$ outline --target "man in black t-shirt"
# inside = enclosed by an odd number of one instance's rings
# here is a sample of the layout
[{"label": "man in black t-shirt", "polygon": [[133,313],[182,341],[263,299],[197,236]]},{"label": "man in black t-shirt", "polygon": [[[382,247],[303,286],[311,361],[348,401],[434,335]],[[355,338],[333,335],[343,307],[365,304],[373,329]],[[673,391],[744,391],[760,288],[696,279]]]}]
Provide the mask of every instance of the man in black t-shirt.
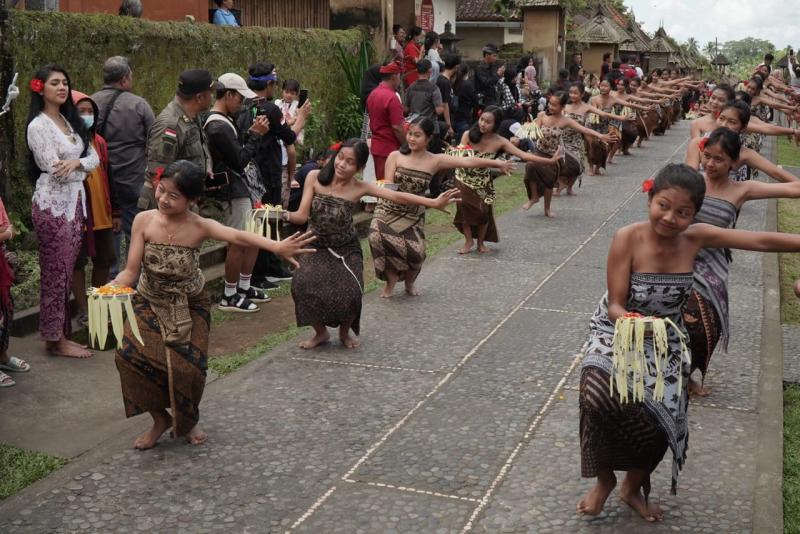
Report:
[{"label": "man in black t-shirt", "polygon": [[439,115],[440,125],[440,137],[447,139],[453,139],[455,135],[453,124],[453,112],[452,108],[454,95],[451,81],[455,76],[461,62],[460,55],[449,53],[443,57],[444,66],[436,82],[441,94],[444,107],[443,113]]}]

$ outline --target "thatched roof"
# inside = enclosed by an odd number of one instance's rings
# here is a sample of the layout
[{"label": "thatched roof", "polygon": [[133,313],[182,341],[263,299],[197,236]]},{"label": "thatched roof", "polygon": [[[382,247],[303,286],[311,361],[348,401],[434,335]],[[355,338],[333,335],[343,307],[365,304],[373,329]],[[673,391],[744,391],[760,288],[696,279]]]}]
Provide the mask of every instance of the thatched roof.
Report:
[{"label": "thatched roof", "polygon": [[667,39],[667,35],[663,27],[660,27],[655,34],[653,38],[650,43],[650,51],[656,53],[660,53],[671,54],[675,52],[674,48],[672,46]]},{"label": "thatched roof", "polygon": [[574,30],[572,40],[582,43],[597,44],[618,44],[633,41],[633,38],[613,22],[609,17],[605,16],[602,12],[598,12],[594,17],[590,19]]},{"label": "thatched roof", "polygon": [[720,53],[714,58],[711,62],[712,65],[721,66],[726,66],[731,64],[731,63],[725,55]]}]

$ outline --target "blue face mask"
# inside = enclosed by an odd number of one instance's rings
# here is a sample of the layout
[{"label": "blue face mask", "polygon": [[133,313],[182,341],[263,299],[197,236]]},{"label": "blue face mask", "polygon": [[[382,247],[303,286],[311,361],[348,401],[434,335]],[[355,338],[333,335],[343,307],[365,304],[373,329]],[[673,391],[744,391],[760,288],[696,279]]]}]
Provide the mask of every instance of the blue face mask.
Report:
[{"label": "blue face mask", "polygon": [[91,129],[94,124],[94,116],[92,115],[82,115],[81,117],[85,124],[87,128]]}]

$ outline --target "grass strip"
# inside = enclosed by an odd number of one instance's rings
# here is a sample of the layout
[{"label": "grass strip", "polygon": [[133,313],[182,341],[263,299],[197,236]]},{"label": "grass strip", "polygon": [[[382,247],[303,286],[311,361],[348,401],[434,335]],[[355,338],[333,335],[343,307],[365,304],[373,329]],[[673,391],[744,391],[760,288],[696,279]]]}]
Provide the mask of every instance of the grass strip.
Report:
[{"label": "grass strip", "polygon": [[0,500],[4,499],[60,468],[67,463],[66,459],[24,449],[5,444],[0,444]]},{"label": "grass strip", "polygon": [[800,533],[800,384],[787,384],[784,388],[784,423],[783,434],[784,440],[783,449],[784,453],[783,476],[783,499],[784,533]]}]

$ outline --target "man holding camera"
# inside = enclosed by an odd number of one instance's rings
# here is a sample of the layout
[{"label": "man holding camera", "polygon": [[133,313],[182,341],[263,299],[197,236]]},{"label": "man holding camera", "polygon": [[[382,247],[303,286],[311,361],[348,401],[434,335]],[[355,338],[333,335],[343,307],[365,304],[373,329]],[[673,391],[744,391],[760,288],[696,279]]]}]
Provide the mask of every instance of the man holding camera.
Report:
[{"label": "man holding camera", "polygon": [[[244,168],[252,160],[261,139],[270,130],[266,116],[257,116],[246,132],[241,137],[233,119],[241,110],[245,99],[255,98],[256,94],[248,88],[243,78],[235,73],[227,73],[220,76],[217,82],[215,103],[203,127],[207,137],[213,163],[213,177],[207,188],[201,211],[204,215],[224,222],[227,226],[244,231],[246,218],[252,206],[250,195],[244,176]],[[252,274],[259,249],[230,244],[228,248],[225,265],[225,282],[224,293],[218,308],[227,311],[249,313],[258,311],[257,303],[269,302],[270,298],[262,290],[251,285]]]}]

